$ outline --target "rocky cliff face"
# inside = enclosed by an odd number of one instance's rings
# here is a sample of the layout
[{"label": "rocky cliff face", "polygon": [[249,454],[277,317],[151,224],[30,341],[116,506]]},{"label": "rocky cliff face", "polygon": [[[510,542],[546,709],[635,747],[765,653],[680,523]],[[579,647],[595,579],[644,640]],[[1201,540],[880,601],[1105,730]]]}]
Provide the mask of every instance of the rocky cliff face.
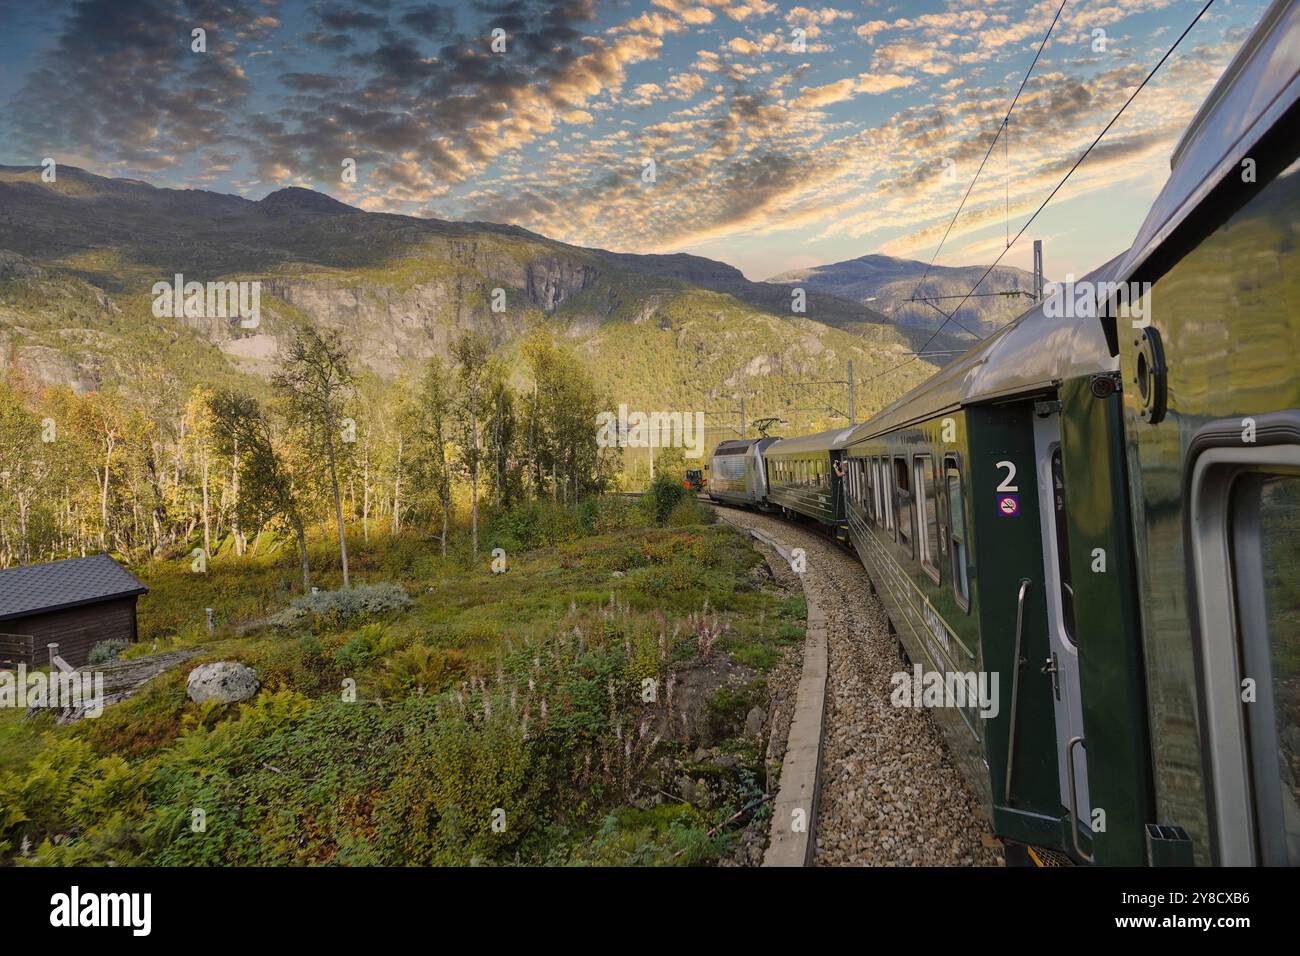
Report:
[{"label": "rocky cliff face", "polygon": [[[852,354],[865,364],[874,351],[907,347],[907,341],[870,309],[820,291],[809,292],[807,313],[793,314],[788,286],[751,282],[731,266],[696,256],[623,254],[572,246],[508,225],[451,222],[363,212],[309,190],[283,189],[258,202],[196,190],[169,190],[60,167],[58,183],[41,183],[39,169],[0,167],[0,360],[40,380],[85,390],[127,385],[145,369],[161,367],[175,379],[215,380],[235,371],[266,378],[275,368],[280,344],[291,322],[305,319],[342,332],[357,366],[387,378],[413,370],[431,355],[446,355],[456,335],[474,329],[504,351],[538,321],[567,337],[620,395],[670,401],[698,391],[717,398],[756,377],[774,381],[815,367],[819,377]],[[244,328],[237,318],[156,316],[152,310],[152,286],[180,273],[185,281],[260,281],[261,324]],[[836,350],[823,350],[817,333],[844,326]],[[673,339],[690,326],[690,348],[673,348]]]}]

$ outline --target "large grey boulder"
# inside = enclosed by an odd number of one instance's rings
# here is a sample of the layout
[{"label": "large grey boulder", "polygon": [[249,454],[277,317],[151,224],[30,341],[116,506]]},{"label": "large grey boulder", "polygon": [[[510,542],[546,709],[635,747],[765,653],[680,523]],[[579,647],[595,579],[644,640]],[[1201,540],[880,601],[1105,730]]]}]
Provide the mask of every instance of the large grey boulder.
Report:
[{"label": "large grey boulder", "polygon": [[203,664],[193,669],[188,676],[187,691],[188,697],[198,705],[212,699],[222,703],[239,702],[250,698],[257,693],[260,684],[253,669],[237,662],[225,661]]}]

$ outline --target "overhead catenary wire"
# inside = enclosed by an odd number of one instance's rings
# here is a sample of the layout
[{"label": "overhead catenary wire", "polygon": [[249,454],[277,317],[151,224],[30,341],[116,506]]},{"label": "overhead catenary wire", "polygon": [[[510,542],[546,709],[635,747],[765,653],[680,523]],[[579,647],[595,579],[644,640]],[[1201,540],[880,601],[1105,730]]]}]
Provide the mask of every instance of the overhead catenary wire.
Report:
[{"label": "overhead catenary wire", "polygon": [[[1121,106],[1025,223],[1006,247],[987,268],[981,277],[953,311],[954,315],[990,273],[1035,220],[1116,122],[1213,4],[1216,0],[1208,0]],[[872,381],[916,361],[914,356],[864,381]],[[947,324],[946,319],[932,334],[918,352],[924,352]],[[989,335],[996,334],[1004,325]],[[981,341],[987,340],[987,335]]]},{"label": "overhead catenary wire", "polygon": [[[1011,114],[1023,91],[1068,0],[1062,1],[1024,76],[988,149],[968,187],[941,240],[925,269],[912,294],[911,299],[915,299],[917,293],[927,277],[954,226],[989,158],[1007,127]],[[900,302],[894,311],[904,303]]]}]

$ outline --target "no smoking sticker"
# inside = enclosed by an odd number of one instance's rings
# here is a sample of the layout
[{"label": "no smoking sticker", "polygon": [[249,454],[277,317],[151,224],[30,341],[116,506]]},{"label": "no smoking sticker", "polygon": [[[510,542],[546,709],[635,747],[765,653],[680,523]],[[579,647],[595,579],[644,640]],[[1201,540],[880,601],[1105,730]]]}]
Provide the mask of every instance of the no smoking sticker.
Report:
[{"label": "no smoking sticker", "polygon": [[1007,517],[1015,517],[1019,515],[1020,511],[1020,506],[1018,496],[1011,494],[1003,494],[998,496],[998,510],[1001,515]]}]

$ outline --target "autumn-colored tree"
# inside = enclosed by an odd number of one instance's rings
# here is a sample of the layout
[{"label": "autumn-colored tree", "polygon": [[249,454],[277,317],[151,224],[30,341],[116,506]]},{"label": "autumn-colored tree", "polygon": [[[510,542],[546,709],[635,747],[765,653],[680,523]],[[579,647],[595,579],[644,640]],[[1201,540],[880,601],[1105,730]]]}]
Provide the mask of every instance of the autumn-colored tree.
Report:
[{"label": "autumn-colored tree", "polygon": [[353,390],[355,382],[339,334],[331,330],[322,335],[313,326],[303,324],[297,327],[282,350],[279,369],[272,377],[272,385],[284,399],[292,417],[304,428],[315,446],[324,456],[335,507],[344,589],[350,588],[349,568],[342,500],[340,492],[336,446],[340,440],[349,440],[344,431],[344,407]]},{"label": "autumn-colored tree", "polygon": [[419,489],[436,500],[441,517],[441,554],[446,557],[451,507],[451,470],[446,448],[452,433],[453,403],[450,378],[447,368],[436,355],[427,362],[408,410],[413,438],[412,470]]},{"label": "autumn-colored tree", "polygon": [[474,332],[465,332],[452,344],[452,352],[456,365],[457,400],[455,405],[457,440],[460,451],[460,460],[469,480],[471,496],[471,536],[472,554],[476,559],[478,552],[478,520],[479,482],[483,447],[480,433],[488,374],[490,349],[486,339]]},{"label": "autumn-colored tree", "polygon": [[227,390],[219,390],[210,399],[214,438],[223,453],[233,456],[235,449],[239,449],[238,464],[241,493],[235,504],[243,523],[254,529],[274,520],[283,520],[294,531],[300,559],[304,592],[310,591],[310,572],[303,515],[299,492],[290,469],[277,449],[271,424],[259,403],[253,398]]}]

